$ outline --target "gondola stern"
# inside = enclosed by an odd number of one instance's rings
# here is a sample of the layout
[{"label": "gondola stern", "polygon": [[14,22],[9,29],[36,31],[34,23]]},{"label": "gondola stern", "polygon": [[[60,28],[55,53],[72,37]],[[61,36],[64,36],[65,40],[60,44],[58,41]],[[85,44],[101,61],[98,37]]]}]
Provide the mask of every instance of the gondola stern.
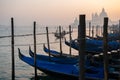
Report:
[{"label": "gondola stern", "polygon": [[19,47],[18,50],[19,57],[21,60],[24,56],[21,52]]},{"label": "gondola stern", "polygon": [[32,51],[30,45],[29,48],[29,55],[32,57],[34,57],[34,53]]}]

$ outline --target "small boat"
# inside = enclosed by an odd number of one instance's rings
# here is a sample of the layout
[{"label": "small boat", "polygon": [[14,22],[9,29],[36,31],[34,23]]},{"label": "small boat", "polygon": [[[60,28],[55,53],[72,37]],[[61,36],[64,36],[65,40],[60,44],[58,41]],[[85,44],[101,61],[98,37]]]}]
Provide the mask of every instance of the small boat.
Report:
[{"label": "small boat", "polygon": [[[90,64],[89,62],[90,66],[99,67],[104,67],[104,64],[103,57],[99,56],[92,56],[92,58],[89,58],[89,59]],[[120,76],[120,64],[119,60],[115,59],[116,60],[112,59],[109,58],[108,63],[109,72],[111,72],[111,70],[113,70],[119,73]]]},{"label": "small boat", "polygon": [[[77,59],[79,58],[75,58],[65,57],[67,58],[61,57],[55,57],[51,56],[49,57],[48,55],[36,54],[36,58],[40,60],[47,61],[49,61],[63,64],[77,64],[79,60]],[[34,54],[30,47],[29,48],[29,55],[32,57],[34,57]]]},{"label": "small boat", "polygon": [[[93,44],[92,40],[91,43],[89,39],[86,39],[86,50],[85,48],[86,53],[89,53],[94,55],[95,54],[99,54],[97,53],[103,52],[103,48],[98,44]],[[77,39],[69,41],[66,41],[66,38],[65,40],[65,44],[69,46],[72,46],[70,47],[76,50],[79,50],[78,42]]]},{"label": "small boat", "polygon": [[56,33],[55,31],[54,35],[57,39],[62,38],[64,38],[66,34],[69,34],[73,32],[73,30],[69,32],[64,30],[63,31],[63,27],[62,30],[61,35],[58,29],[57,27]]},{"label": "small boat", "polygon": [[[101,40],[87,39],[86,40],[86,49],[85,50],[87,53],[96,54],[103,52],[103,41]],[[116,50],[119,49],[120,44],[118,42],[114,41],[109,41],[108,44],[108,51]],[[72,47],[73,48],[77,50],[79,50],[78,40],[76,38],[75,40],[67,41],[65,39],[65,44]]]},{"label": "small boat", "polygon": [[49,54],[49,50],[50,52],[50,55],[56,57],[70,57],[71,59],[71,57],[75,58],[79,56],[70,56],[70,55],[66,53],[62,53],[62,54],[59,52],[54,50],[50,50],[44,45],[46,44],[43,45],[43,50],[48,54]]},{"label": "small boat", "polygon": [[[53,57],[55,56],[50,56],[50,57],[46,55],[36,54],[36,58],[40,60],[44,60],[48,61],[55,62],[63,64],[78,64],[79,60],[79,58],[77,57],[55,57],[57,56]],[[94,60],[94,64],[92,60],[92,64],[90,58],[91,58],[93,57],[86,56],[85,60],[85,64],[88,66],[91,66],[89,65],[96,67],[100,67],[103,65],[99,63],[95,61]],[[34,57],[34,54],[30,47],[29,48],[29,55],[32,57]],[[47,48],[46,47],[46,49],[47,49]],[[58,52],[58,54],[59,54],[59,53]]]},{"label": "small boat", "polygon": [[[119,40],[119,38],[120,34],[118,33],[108,33],[108,41],[115,41]],[[100,36],[96,35],[96,37],[86,36],[87,38],[92,39],[99,40],[103,40],[103,36]]]},{"label": "small boat", "polygon": [[59,39],[60,38],[64,38],[66,34],[66,31],[62,31],[60,36],[60,33],[56,32],[54,34],[55,37]]},{"label": "small boat", "polygon": [[[119,68],[119,61],[120,63],[119,59],[116,59],[116,57],[114,58],[115,55],[112,54],[107,56],[109,56],[109,65],[112,65],[113,67],[113,63],[116,69],[118,65]],[[60,54],[61,53],[54,50],[51,50],[47,49],[44,44],[44,51],[48,54],[50,50],[50,54],[51,55],[56,57],[56,54],[59,59]],[[95,62],[94,66],[95,65],[97,64],[97,66],[99,62],[99,65],[104,64],[103,63],[103,55],[99,55],[99,57],[94,58],[94,64]],[[65,59],[66,58],[70,58],[72,57],[65,57],[69,55],[64,55],[64,57],[61,57]],[[90,59],[87,59],[87,54],[86,57],[87,60],[85,61],[89,62],[85,64],[88,64],[90,61]],[[74,59],[78,58],[78,56],[77,56],[75,57],[72,58]],[[88,53],[88,55],[90,54],[92,53]],[[90,55],[93,56],[95,55]],[[91,59],[93,58],[92,56]],[[112,56],[113,56],[113,57],[112,58]],[[93,60],[92,59],[92,61],[93,61]],[[102,66],[103,66],[104,65],[102,65]]]},{"label": "small boat", "polygon": [[[36,54],[37,59],[50,61],[53,62],[64,64],[77,64],[79,62],[78,58],[64,57],[57,57],[51,56],[51,57],[39,54],[40,55]],[[86,66],[102,67],[103,67],[103,56],[94,57],[93,58],[91,54],[91,56],[87,55],[86,54],[86,57],[85,60],[86,58],[85,62]],[[110,64],[111,68],[115,68],[116,72],[117,71],[120,69],[119,65],[120,66],[118,63],[120,63],[118,62],[120,61],[115,59],[115,61],[113,57],[112,60],[110,57],[109,62],[109,66]],[[29,49],[29,53],[31,57],[34,57],[34,54],[31,49]]]},{"label": "small boat", "polygon": [[[62,77],[66,80],[78,80],[79,74],[79,70],[80,70],[78,66],[78,64],[71,65],[69,64],[62,64],[49,61],[44,60],[40,60],[36,59],[36,68],[45,73],[49,75],[54,76]],[[97,67],[99,68],[92,66],[86,66],[85,69],[86,67],[85,72],[85,76],[86,80],[103,80],[104,76],[104,71],[103,67]],[[28,57],[24,55],[20,52],[20,49],[18,49],[19,53],[19,58],[24,62],[28,64],[33,67],[35,67],[34,62],[34,58],[32,57]],[[118,79],[119,73],[115,72],[114,73],[114,68],[113,71],[112,69],[110,73],[109,71],[109,75],[111,75],[109,77],[113,79],[114,77],[114,79]]]},{"label": "small boat", "polygon": [[[79,68],[77,64],[75,65],[64,64],[56,63],[48,61],[44,61],[36,59],[36,68],[45,73],[49,75],[62,77],[67,80],[78,80],[79,74]],[[101,69],[97,69],[93,67],[88,67],[86,70],[85,76],[86,80],[88,79],[90,80],[94,80],[98,79],[96,80],[100,79],[98,80],[103,80],[104,76],[103,75],[103,68]],[[28,64],[29,64],[29,65],[34,67],[34,58],[30,57],[28,57],[24,55],[20,52],[20,49],[18,49],[19,53],[19,58],[24,62]]]},{"label": "small boat", "polygon": [[[113,68],[115,71],[119,72],[120,75],[120,63],[119,59],[114,58],[114,55],[112,58],[111,55],[108,55],[108,59],[109,67]],[[103,64],[101,65],[102,67],[104,63],[103,63],[104,61],[103,60],[104,56],[102,55],[97,56],[92,58],[93,60],[94,61],[100,63],[98,64]]]},{"label": "small boat", "polygon": [[[109,33],[108,36],[108,40],[110,41],[114,41],[119,40],[119,38],[120,34],[118,33]],[[103,37],[99,36],[97,36],[97,39],[102,40],[103,40]]]},{"label": "small boat", "polygon": [[103,39],[98,37],[100,36],[93,37],[89,36],[88,36],[85,37],[89,39],[101,40]]},{"label": "small boat", "polygon": [[[116,63],[114,64],[119,64],[120,62],[120,54],[118,53],[114,53],[110,52],[107,54],[109,61],[109,62]],[[104,56],[104,54],[102,53],[98,54],[97,53],[96,59],[97,61],[97,59],[101,61],[103,60]]]}]

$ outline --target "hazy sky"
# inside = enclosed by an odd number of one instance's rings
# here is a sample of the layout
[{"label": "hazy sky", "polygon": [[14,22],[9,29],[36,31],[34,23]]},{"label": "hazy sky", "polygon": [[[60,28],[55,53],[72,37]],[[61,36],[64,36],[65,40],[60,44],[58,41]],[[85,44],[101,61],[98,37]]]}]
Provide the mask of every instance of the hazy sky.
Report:
[{"label": "hazy sky", "polygon": [[0,25],[5,25],[10,24],[10,18],[13,17],[14,17],[16,25],[31,25],[33,21],[37,21],[38,24],[47,25],[68,25],[73,22],[74,18],[79,16],[79,14],[86,14],[86,18],[89,19],[91,19],[91,14],[96,12],[99,13],[101,12],[102,8],[105,8],[106,12],[107,12],[110,19],[115,20],[119,20],[120,18],[120,0],[0,0]]}]

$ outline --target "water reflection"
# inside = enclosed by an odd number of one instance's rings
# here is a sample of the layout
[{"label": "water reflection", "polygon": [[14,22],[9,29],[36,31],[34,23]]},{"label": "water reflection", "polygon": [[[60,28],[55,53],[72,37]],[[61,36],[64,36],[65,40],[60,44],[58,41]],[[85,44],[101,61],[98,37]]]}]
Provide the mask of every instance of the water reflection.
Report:
[{"label": "water reflection", "polygon": [[[37,76],[38,80],[64,80],[60,78],[54,76],[53,78],[53,76],[49,76],[43,73],[39,73],[41,74],[38,74],[38,78]],[[35,80],[35,79],[34,75],[31,79],[30,77],[30,80]]]}]

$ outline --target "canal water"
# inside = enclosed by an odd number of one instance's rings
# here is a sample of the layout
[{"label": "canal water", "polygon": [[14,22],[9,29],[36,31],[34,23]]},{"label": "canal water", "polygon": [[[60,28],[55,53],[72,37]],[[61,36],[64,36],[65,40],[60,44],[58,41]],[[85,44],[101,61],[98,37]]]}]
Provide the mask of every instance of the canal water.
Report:
[{"label": "canal water", "polygon": [[[34,68],[25,63],[19,59],[18,54],[18,49],[19,47],[21,51],[24,55],[29,56],[28,51],[29,53],[28,49],[29,51],[29,47],[30,45],[33,51],[33,36],[31,35],[29,36],[19,36],[15,37],[15,80],[33,80],[34,78]],[[10,26],[0,25],[0,80],[11,80],[11,65],[12,67],[11,62],[11,37],[9,37],[11,34],[11,28]],[[15,35],[22,35],[29,34],[33,34],[33,26],[15,26]],[[43,54],[47,55],[43,50],[43,43],[47,43],[46,34],[42,34],[44,35],[37,35],[37,53],[39,54]],[[49,34],[50,42],[56,42],[51,44],[50,45],[51,49],[57,50],[58,51],[60,50],[59,43],[59,39],[56,39],[54,35],[55,34]],[[37,26],[37,33],[46,33],[46,29],[45,27]],[[64,40],[63,38],[62,46],[64,46],[64,48],[62,48],[64,53],[68,53],[69,55],[69,47],[64,44]],[[51,26],[53,27],[48,27],[50,33],[55,32],[57,28],[56,26]],[[72,39],[73,39],[77,38],[77,29],[78,28],[74,29],[74,33],[72,33]],[[52,77],[46,77],[42,76],[40,80],[49,80],[46,78],[50,78],[49,79]],[[41,71],[37,70],[39,71],[37,71],[39,76],[44,75],[46,75],[41,72]],[[78,52],[72,49],[72,54],[77,55],[78,53]],[[64,30],[69,31],[69,28],[67,27],[63,27]],[[65,36],[67,40],[69,40],[69,36],[68,34]],[[52,78],[51,80],[56,80],[56,78]],[[47,44],[46,45],[47,47]],[[45,78],[47,79],[44,79]]]}]

